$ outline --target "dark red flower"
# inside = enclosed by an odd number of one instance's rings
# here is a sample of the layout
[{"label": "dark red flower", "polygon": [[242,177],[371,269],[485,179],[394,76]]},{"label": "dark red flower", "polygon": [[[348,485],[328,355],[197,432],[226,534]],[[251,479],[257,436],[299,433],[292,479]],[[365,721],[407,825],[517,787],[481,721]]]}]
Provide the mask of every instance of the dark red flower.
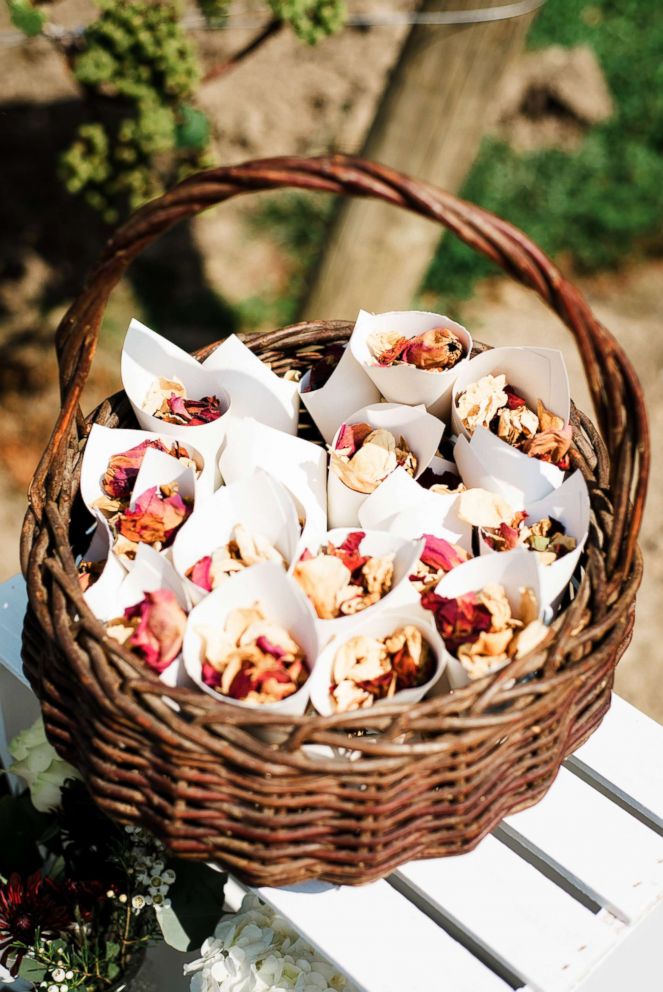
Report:
[{"label": "dark red flower", "polygon": [[492,620],[490,611],[481,603],[475,593],[471,592],[455,598],[444,598],[433,592],[425,592],[420,599],[422,607],[433,612],[436,626],[448,650],[455,655],[461,645],[471,643],[477,640],[481,632],[490,630]]},{"label": "dark red flower", "polygon": [[68,928],[73,921],[60,888],[52,881],[43,877],[39,871],[24,880],[16,873],[12,874],[8,882],[0,885],[0,963],[7,968],[9,958],[16,955],[11,974],[17,974],[25,951],[13,946],[17,944],[33,945],[37,934],[48,939],[56,937]]}]

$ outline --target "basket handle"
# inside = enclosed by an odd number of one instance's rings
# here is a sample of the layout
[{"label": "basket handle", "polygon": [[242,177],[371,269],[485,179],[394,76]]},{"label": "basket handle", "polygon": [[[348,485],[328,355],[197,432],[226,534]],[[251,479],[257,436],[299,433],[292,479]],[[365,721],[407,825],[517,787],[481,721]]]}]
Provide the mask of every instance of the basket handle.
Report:
[{"label": "basket handle", "polygon": [[61,409],[47,448],[36,471],[29,493],[31,512],[39,524],[46,500],[55,497],[56,473],[50,473],[54,462],[61,462],[63,446],[76,419],[83,427],[79,403],[95,351],[101,322],[110,293],[136,255],[179,221],[237,195],[286,187],[372,197],[406,209],[442,224],[475,250],[488,257],[518,281],[534,290],[571,330],[581,355],[597,416],[611,460],[611,494],[614,507],[614,524],[606,559],[607,576],[626,575],[630,571],[643,512],[650,462],[649,433],[643,394],[631,362],[612,334],[595,318],[581,294],[523,232],[492,214],[437,188],[375,163],[349,156],[337,155],[314,158],[281,157],[214,169],[191,176],[169,192],[138,210],[111,238],[79,297],[74,301],[58,327],[55,338],[61,389]]}]

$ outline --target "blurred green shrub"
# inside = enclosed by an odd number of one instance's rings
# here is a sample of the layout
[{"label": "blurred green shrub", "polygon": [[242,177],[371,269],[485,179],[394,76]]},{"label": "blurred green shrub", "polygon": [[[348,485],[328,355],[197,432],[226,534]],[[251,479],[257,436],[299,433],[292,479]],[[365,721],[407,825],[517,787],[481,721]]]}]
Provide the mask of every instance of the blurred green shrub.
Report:
[{"label": "blurred green shrub", "polygon": [[[594,48],[617,106],[613,118],[593,128],[576,151],[568,154],[555,149],[519,154],[500,141],[486,139],[461,194],[520,226],[550,255],[568,252],[579,271],[590,272],[615,265],[640,244],[656,244],[663,218],[663,25],[659,0],[598,0],[590,5],[584,0],[549,0],[534,22],[528,40],[529,47],[539,48],[558,43],[568,47],[587,43]],[[496,271],[495,267],[451,236],[443,239],[422,288],[448,301],[469,296],[476,279]]]}]

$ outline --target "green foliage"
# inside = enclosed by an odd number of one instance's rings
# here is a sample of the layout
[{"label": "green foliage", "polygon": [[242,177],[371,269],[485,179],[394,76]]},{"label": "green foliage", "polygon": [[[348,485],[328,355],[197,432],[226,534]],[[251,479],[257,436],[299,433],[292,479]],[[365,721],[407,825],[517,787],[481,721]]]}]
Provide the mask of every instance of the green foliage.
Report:
[{"label": "green foliage", "polygon": [[197,0],[197,5],[200,11],[207,23],[214,27],[222,25],[227,16],[231,0]]},{"label": "green foliage", "polygon": [[[527,43],[531,46],[590,44],[595,50],[616,103],[615,117],[592,129],[578,149],[569,154],[553,149],[520,155],[499,141],[487,139],[462,191],[463,195],[522,227],[550,255],[568,252],[580,271],[590,272],[615,265],[639,244],[657,239],[663,217],[663,64],[663,20],[654,18],[659,0],[600,0],[592,5],[582,0],[556,0],[545,5],[534,23]],[[495,267],[451,236],[443,240],[427,275],[424,288],[446,299],[469,296],[476,279],[495,271]]]},{"label": "green foliage", "polygon": [[200,862],[179,860],[172,864],[176,872],[176,880],[169,893],[172,906],[159,912],[158,922],[165,940],[172,947],[181,951],[197,950],[206,938],[212,933],[223,911],[223,895],[227,875],[219,872]]},{"label": "green foliage", "polygon": [[196,54],[179,20],[180,8],[177,2],[150,3],[145,0],[128,4],[115,0],[99,0],[100,16],[85,29],[82,51],[76,56],[73,67],[76,78],[89,95],[91,107],[101,119],[81,126],[72,145],[61,156],[61,175],[68,191],[81,195],[111,223],[127,208],[133,209],[160,192],[186,167],[197,167],[209,141],[209,128],[203,113],[191,105],[200,76]]},{"label": "green foliage", "polygon": [[37,35],[42,31],[46,18],[45,14],[36,8],[30,0],[7,0],[11,23],[28,37],[33,37]]},{"label": "green foliage", "polygon": [[290,25],[299,38],[311,45],[336,32],[342,27],[346,17],[346,8],[344,0],[269,0],[269,4],[275,16]]}]

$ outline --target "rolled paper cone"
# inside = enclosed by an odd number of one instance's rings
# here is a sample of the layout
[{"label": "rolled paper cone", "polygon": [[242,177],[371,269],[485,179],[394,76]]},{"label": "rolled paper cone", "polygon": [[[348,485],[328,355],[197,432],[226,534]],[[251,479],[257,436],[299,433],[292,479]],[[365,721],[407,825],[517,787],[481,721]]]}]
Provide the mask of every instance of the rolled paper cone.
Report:
[{"label": "rolled paper cone", "polygon": [[130,501],[130,508],[134,507],[137,499],[147,490],[155,486],[171,485],[176,483],[181,496],[195,501],[195,478],[192,469],[183,465],[180,461],[165,453],[154,449],[148,449],[144,457],[135,481]]},{"label": "rolled paper cone", "polygon": [[[80,487],[81,496],[88,509],[93,512],[93,504],[104,495],[101,483],[111,458],[132,449],[147,440],[160,440],[168,449],[173,445],[174,438],[154,432],[135,429],[109,428],[94,423],[87,439],[81,468]],[[214,462],[206,463],[201,453],[191,445],[185,446],[192,460],[196,463],[199,473],[195,479],[195,495],[197,501],[201,501],[212,494],[218,470]]]},{"label": "rolled paper cone", "polygon": [[311,702],[320,715],[327,716],[335,712],[330,695],[331,676],[335,657],[339,649],[355,636],[382,637],[390,635],[398,628],[407,625],[412,625],[418,629],[432,650],[435,660],[435,668],[433,676],[426,682],[419,686],[401,690],[389,699],[379,700],[372,704],[375,706],[406,703],[413,704],[424,698],[433,689],[445,670],[449,656],[441,639],[433,627],[407,612],[386,610],[376,616],[363,618],[359,615],[354,622],[331,640],[320,653],[316,667],[310,680]]},{"label": "rolled paper cone", "polygon": [[244,418],[231,423],[219,460],[220,473],[227,485],[251,476],[257,468],[261,468],[285,487],[293,499],[302,524],[300,548],[323,538],[327,530],[327,455],[322,447],[298,437],[293,437],[259,423],[251,418]]},{"label": "rolled paper cone", "polygon": [[[522,589],[529,588],[534,592],[539,609],[539,619],[546,620],[546,607],[539,579],[539,570],[532,556],[516,551],[510,551],[499,554],[473,558],[451,570],[440,581],[435,589],[436,594],[445,598],[456,598],[470,592],[478,592],[486,586],[492,584],[498,584],[503,587],[514,616],[518,617],[520,610],[520,593]],[[448,675],[451,686],[455,689],[465,686],[470,680],[461,662],[449,652],[448,657]]]},{"label": "rolled paper cone", "polygon": [[[374,429],[382,428],[391,432],[397,440],[402,436],[417,459],[416,480],[429,465],[441,441],[444,425],[437,418],[427,413],[423,406],[410,407],[391,403],[382,403],[365,407],[355,412],[345,423],[352,424],[366,422]],[[343,527],[355,527],[359,522],[360,509],[370,494],[356,492],[344,484],[330,464],[328,476],[327,503],[329,524],[332,528]],[[338,438],[340,427],[331,445],[334,450]]]},{"label": "rolled paper cone", "polygon": [[[555,610],[571,580],[579,561],[588,536],[590,513],[589,495],[585,481],[580,471],[575,471],[560,487],[544,499],[525,507],[528,517],[527,523],[535,523],[544,517],[552,517],[564,525],[566,533],[577,540],[576,548],[549,565],[542,565],[536,555],[522,547],[514,549],[532,557],[537,566],[543,603]],[[483,531],[479,528],[479,546],[481,555],[507,554],[505,552],[497,552],[487,543],[483,535]]]},{"label": "rolled paper cone", "polygon": [[[419,311],[409,311],[374,314],[362,310],[359,314],[350,341],[350,347],[355,358],[387,401],[411,405],[423,403],[429,413],[448,421],[450,411],[452,387],[460,371],[468,364],[473,344],[471,336],[466,328],[443,315]],[[438,327],[446,327],[460,338],[466,354],[452,369],[444,371],[426,371],[405,363],[386,367],[379,366],[369,346],[369,338],[373,333],[394,331],[401,337],[411,338]]]},{"label": "rolled paper cone", "polygon": [[[184,444],[194,446],[210,464],[215,464],[230,419],[231,405],[230,397],[223,384],[223,374],[205,368],[188,354],[138,321],[132,319],[123,346],[121,365],[122,383],[140,427],[145,430],[176,438]],[[188,398],[197,399],[211,395],[218,397],[224,412],[214,421],[201,425],[189,426],[169,423],[144,410],[142,405],[148,392],[156,380],[160,377],[182,381]]]},{"label": "rolled paper cone", "polygon": [[538,400],[542,401],[546,408],[568,423],[570,415],[570,390],[568,376],[563,356],[559,350],[527,347],[499,347],[485,351],[471,359],[456,377],[452,392],[451,419],[453,433],[469,439],[471,435],[460,418],[457,407],[458,396],[471,384],[488,375],[505,374],[506,384],[512,386],[525,400],[529,408],[536,413]]},{"label": "rolled paper cone", "polygon": [[203,369],[221,373],[222,381],[230,396],[233,417],[251,417],[269,426],[292,435],[297,435],[299,412],[299,398],[298,383],[279,377],[245,345],[233,333],[221,343],[202,364]]},{"label": "rolled paper cone", "polygon": [[360,526],[367,530],[389,530],[392,522],[401,511],[409,507],[428,506],[430,493],[421,486],[402,468],[398,467],[374,491],[365,498],[358,511]]},{"label": "rolled paper cone", "polygon": [[521,508],[528,503],[543,499],[562,484],[565,473],[554,465],[529,456],[508,444],[484,428],[477,428],[469,442],[464,438],[459,438],[454,449],[455,458],[465,484],[469,488],[479,487],[500,493],[516,508]]},{"label": "rolled paper cone", "polygon": [[228,543],[237,524],[243,524],[250,533],[264,536],[283,557],[287,568],[294,560],[300,536],[300,528],[294,503],[287,490],[275,479],[262,470],[256,470],[251,476],[221,488],[198,510],[198,507],[177,533],[172,550],[173,565],[186,587],[193,603],[197,604],[208,592],[186,577],[186,572],[202,558]]},{"label": "rolled paper cone", "polygon": [[[357,614],[333,619],[316,619],[320,647],[357,620],[358,616],[373,616],[385,610],[393,609],[395,603],[412,601],[412,597],[403,594],[408,592],[409,577],[412,573],[423,549],[423,542],[412,541],[379,531],[368,531],[359,545],[360,554],[372,557],[379,557],[389,554],[394,555],[394,572],[391,590],[376,603]],[[338,548],[356,528],[342,528],[329,531],[326,539]],[[312,547],[308,549],[315,555],[320,547]],[[292,571],[297,563],[293,563]]]},{"label": "rolled paper cone", "polygon": [[340,360],[327,382],[321,387],[312,391],[306,391],[310,382],[311,370],[307,370],[299,384],[301,399],[321,434],[327,444],[331,444],[340,424],[356,410],[362,407],[374,404],[380,401],[380,393],[378,389],[354,357],[350,347],[346,347]]},{"label": "rolled paper cone", "polygon": [[223,629],[228,615],[233,609],[250,607],[258,603],[267,618],[283,627],[303,650],[310,671],[314,672],[318,654],[318,639],[315,616],[306,597],[295,581],[273,562],[250,567],[205,597],[190,613],[184,643],[184,664],[187,672],[200,689],[221,702],[247,709],[258,709],[263,712],[286,714],[302,714],[308,705],[310,677],[298,691],[281,701],[256,705],[225,696],[205,684],[202,678],[204,643],[198,629],[208,626]]},{"label": "rolled paper cone", "polygon": [[97,580],[84,592],[83,597],[93,614],[101,620],[110,618],[107,610],[111,609],[127,572],[120,560],[112,551],[112,536],[106,520],[96,511],[97,525],[88,548],[82,558],[87,561],[105,561],[104,568]]},{"label": "rolled paper cone", "polygon": [[[191,605],[184,586],[172,565],[166,558],[147,545],[140,545],[132,569],[125,577],[101,619],[106,621],[123,616],[125,609],[141,602],[148,593],[163,589],[167,589],[173,593],[179,605],[185,612],[189,611]],[[188,681],[183,672],[181,651],[167,668],[158,675],[159,679],[169,686],[186,685]]]}]

